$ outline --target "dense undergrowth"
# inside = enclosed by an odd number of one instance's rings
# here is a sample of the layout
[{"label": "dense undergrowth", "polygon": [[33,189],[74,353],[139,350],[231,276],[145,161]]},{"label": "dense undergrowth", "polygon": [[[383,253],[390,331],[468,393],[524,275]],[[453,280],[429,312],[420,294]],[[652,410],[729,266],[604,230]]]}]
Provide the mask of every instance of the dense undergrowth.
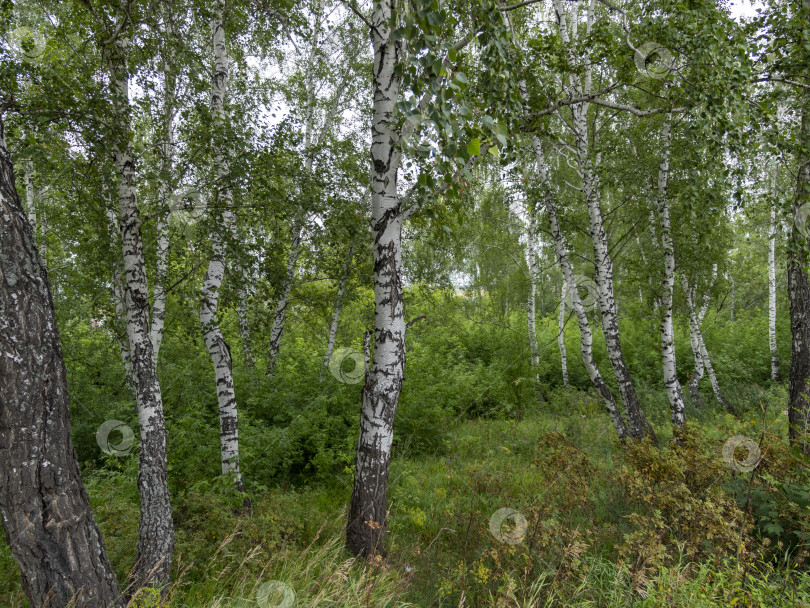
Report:
[{"label": "dense undergrowth", "polygon": [[[553,314],[540,325],[544,401],[536,401],[523,338],[503,327],[475,323],[474,303],[448,294],[413,290],[409,316],[428,315],[409,332],[407,379],[397,415],[397,434],[389,491],[389,533],[385,555],[369,563],[353,559],[342,546],[345,511],[349,499],[360,387],[319,376],[323,328],[295,316],[275,381],[237,365],[242,463],[254,516],[242,517],[229,480],[219,476],[218,429],[210,363],[194,326],[175,311],[160,361],[169,435],[170,482],[177,535],[173,582],[166,599],[168,607],[219,608],[280,605],[282,595],[257,604],[257,593],[267,581],[283,581],[294,591],[296,607],[433,606],[810,606],[807,536],[810,525],[810,482],[805,461],[786,445],[785,387],[769,381],[766,324],[707,322],[707,333],[724,389],[743,415],[738,421],[709,399],[703,409],[688,405],[686,431],[673,442],[666,397],[660,385],[655,336],[636,315],[624,322],[623,338],[643,405],[658,433],[659,444],[620,444],[577,359],[577,328],[567,327],[572,388],[561,387]],[[94,510],[119,579],[124,581],[134,558],[138,521],[137,450],[118,458],[100,453],[94,432],[105,419],[121,419],[137,430],[136,417],[109,334],[63,317],[62,330],[73,398],[73,436]],[[724,443],[733,436],[747,436],[759,445],[761,460],[752,473],[734,470],[721,455]],[[502,508],[513,508],[526,518],[525,535],[514,545],[494,538],[489,519]],[[0,595],[10,607],[26,607],[14,561],[5,545],[0,550]],[[358,348],[367,308],[363,292],[345,316],[341,343]],[[519,329],[523,312],[506,316],[504,326]],[[155,606],[157,595],[137,597],[132,606]],[[692,364],[687,350],[680,359],[682,372]],[[596,353],[607,370],[603,345],[596,342]],[[235,337],[235,320],[226,315],[225,327]],[[505,523],[501,539],[520,533]],[[689,345],[683,333],[675,341]]]}]

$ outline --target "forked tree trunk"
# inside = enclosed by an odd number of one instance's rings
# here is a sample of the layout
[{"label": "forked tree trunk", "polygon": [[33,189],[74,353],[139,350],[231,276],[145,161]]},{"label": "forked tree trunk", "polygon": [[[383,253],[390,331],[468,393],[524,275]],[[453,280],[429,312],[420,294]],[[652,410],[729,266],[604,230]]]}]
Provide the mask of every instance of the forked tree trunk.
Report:
[{"label": "forked tree trunk", "polygon": [[[111,93],[115,125],[111,144],[118,183],[119,218],[124,264],[124,292],[128,339],[131,356],[140,431],[140,451],[138,484],[141,500],[136,562],[132,571],[131,589],[135,591],[144,586],[163,586],[169,582],[174,540],[174,532],[167,476],[166,435],[162,400],[149,333],[149,301],[141,232],[142,222],[137,204],[130,136],[131,129],[128,91],[127,42],[122,32],[106,51],[112,89]],[[127,0],[122,0],[122,9],[126,10]]]},{"label": "forked tree trunk", "polygon": [[233,198],[230,182],[230,163],[225,153],[223,139],[228,118],[225,105],[228,81],[228,59],[224,25],[225,0],[214,0],[211,27],[215,64],[212,78],[210,107],[215,129],[212,146],[217,174],[216,208],[220,210],[212,232],[212,253],[204,279],[201,297],[200,318],[205,343],[214,366],[220,426],[221,470],[223,475],[232,475],[235,487],[240,492],[244,492],[239,463],[238,414],[234,385],[231,353],[222,333],[217,316],[220,291],[224,276],[227,250],[226,239],[232,234],[235,221],[232,210]]},{"label": "forked tree trunk", "polygon": [[276,372],[277,359],[280,349],[281,339],[285,328],[286,312],[289,304],[292,286],[294,279],[297,262],[301,252],[302,228],[302,220],[296,217],[291,227],[291,239],[285,276],[276,305],[271,332],[266,376],[274,376]]},{"label": "forked tree trunk", "polygon": [[[627,415],[629,437],[636,439],[650,437],[657,444],[657,438],[641,407],[629,370],[624,359],[619,332],[618,316],[613,283],[613,262],[609,255],[608,240],[602,216],[600,182],[597,170],[598,156],[596,161],[592,152],[588,121],[589,102],[571,104],[571,124],[575,139],[574,149],[589,215],[589,229],[594,252],[595,272],[602,328],[611,364]],[[578,97],[591,94],[591,78],[590,49],[585,47],[582,58],[577,56],[575,48],[579,15],[579,4],[575,3],[570,14],[560,0],[553,0],[560,36],[572,64],[584,63],[585,67],[584,75],[572,75],[570,84],[567,88],[569,96]],[[585,35],[590,34],[593,17],[593,3],[589,5]]]},{"label": "forked tree trunk", "polygon": [[351,268],[351,264],[354,253],[354,245],[350,245],[348,253],[339,279],[336,299],[328,335],[327,346],[322,365],[320,380],[323,380],[333,352],[339,325],[340,316],[342,311],[343,300]]},{"label": "forked tree trunk", "polygon": [[685,421],[685,407],[681,385],[678,380],[674,342],[673,313],[673,297],[675,278],[675,264],[674,245],[671,232],[669,209],[667,196],[671,134],[670,119],[665,119],[662,133],[663,147],[661,160],[659,164],[657,202],[658,216],[664,262],[664,279],[660,310],[661,314],[661,344],[664,382],[670,406],[673,427],[681,428]]},{"label": "forked tree trunk", "polygon": [[[789,401],[788,405],[789,437],[791,445],[798,446],[806,454],[810,454],[810,441],[808,441],[808,428],[810,417],[810,402],[807,397],[810,393],[810,284],[806,273],[807,261],[808,239],[802,237],[794,223],[791,230],[790,245],[787,264],[787,280],[792,339],[792,355],[789,376]],[[796,193],[793,203],[793,218],[803,205],[810,203],[810,157],[805,153],[799,153],[798,158],[799,169],[797,174]],[[810,119],[806,107],[802,115],[799,141],[805,146],[810,145]],[[810,9],[810,2],[805,0],[805,6]],[[804,104],[810,104],[805,94]]]},{"label": "forked tree trunk", "polygon": [[[777,348],[776,329],[776,274],[775,255],[776,233],[776,200],[772,200],[770,211],[768,261],[769,312],[769,347],[771,355],[771,378],[775,381],[779,381],[779,361]],[[777,193],[776,186],[776,170],[774,170],[773,185],[772,193],[775,199]]]},{"label": "forked tree trunk", "polygon": [[533,144],[539,179],[542,187],[556,254],[561,266],[565,283],[569,291],[562,295],[563,301],[567,297],[566,293],[570,293],[572,307],[576,315],[580,331],[580,351],[583,364],[594,387],[601,397],[619,438],[624,439],[628,434],[628,428],[617,407],[614,396],[602,378],[595,361],[592,348],[593,338],[588,317],[577,288],[575,276],[568,257],[567,248],[560,227],[558,218],[555,193],[550,178],[540,138],[534,137]]},{"label": "forked tree trunk", "polygon": [[66,608],[69,604],[91,608],[120,608],[124,604],[113,568],[110,563],[82,481],[71,437],[69,399],[65,368],[46,270],[37,253],[32,225],[28,222],[16,189],[13,165],[5,143],[3,121],[0,115],[0,354],[0,472],[0,517],[11,552],[20,569],[23,590],[32,606],[38,608]]},{"label": "forked tree trunk", "polygon": [[387,484],[393,437],[393,422],[404,377],[406,328],[402,295],[402,264],[401,235],[403,219],[400,198],[397,191],[397,180],[401,154],[397,146],[400,136],[394,118],[396,104],[400,96],[400,76],[397,68],[400,60],[401,43],[393,34],[392,22],[394,2],[375,2],[371,18],[371,37],[373,48],[373,99],[371,137],[371,176],[373,255],[375,307],[375,345],[372,364],[362,391],[361,420],[347,530],[347,546],[355,555],[370,556],[382,548],[386,527]]},{"label": "forked tree trunk", "polygon": [[704,302],[700,310],[696,310],[695,301],[695,288],[690,286],[685,276],[681,276],[686,296],[690,319],[690,337],[695,363],[695,372],[690,380],[689,386],[690,394],[699,406],[704,404],[699,392],[699,384],[704,375],[704,370],[709,377],[713,392],[717,400],[733,415],[737,415],[735,408],[722,392],[705,343],[700,326],[708,308],[709,298],[708,291],[704,298]]}]

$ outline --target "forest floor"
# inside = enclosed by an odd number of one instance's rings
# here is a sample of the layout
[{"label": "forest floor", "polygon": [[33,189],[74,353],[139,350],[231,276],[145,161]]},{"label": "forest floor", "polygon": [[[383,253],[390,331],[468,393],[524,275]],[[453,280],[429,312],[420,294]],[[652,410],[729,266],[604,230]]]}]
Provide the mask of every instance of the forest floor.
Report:
[{"label": "forest floor", "polygon": [[[659,449],[648,444],[620,446],[606,416],[593,407],[573,404],[570,414],[511,420],[476,420],[457,423],[441,453],[410,458],[403,445],[392,464],[389,491],[389,530],[386,555],[368,563],[351,558],[341,543],[350,488],[345,475],[333,485],[266,489],[255,496],[253,518],[240,518],[218,487],[201,487],[178,501],[175,578],[167,604],[173,608],[405,607],[495,606],[512,607],[569,606],[810,606],[810,581],[804,548],[810,498],[806,467],[787,447],[785,414],[772,406],[765,416],[752,407],[741,421],[711,409],[697,412],[677,448],[662,429]],[[119,577],[125,576],[137,531],[137,498],[116,487],[118,478],[95,473],[87,481],[97,519]],[[27,606],[8,547],[0,547],[0,604],[14,608]],[[737,470],[723,455],[723,445],[734,436],[750,437],[760,451],[761,461],[752,472]],[[156,597],[146,594],[132,606],[156,606]]]}]

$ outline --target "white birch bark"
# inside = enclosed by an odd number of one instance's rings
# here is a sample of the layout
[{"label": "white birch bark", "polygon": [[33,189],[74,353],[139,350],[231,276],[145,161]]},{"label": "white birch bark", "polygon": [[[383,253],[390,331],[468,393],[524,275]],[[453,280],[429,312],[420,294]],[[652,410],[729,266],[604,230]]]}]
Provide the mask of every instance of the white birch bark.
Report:
[{"label": "white birch bark", "polygon": [[[174,531],[167,477],[166,438],[162,399],[149,334],[149,295],[145,268],[141,228],[142,222],[137,204],[134,177],[135,162],[132,155],[130,138],[131,126],[128,85],[127,50],[129,42],[122,30],[105,52],[109,69],[114,122],[111,144],[118,184],[119,221],[124,265],[124,294],[127,323],[127,334],[131,356],[140,431],[140,453],[138,483],[140,495],[140,516],[136,561],[131,574],[133,591],[147,585],[164,585],[169,582],[174,540]],[[120,10],[126,13],[128,2],[122,0]]]},{"label": "white birch bark", "polygon": [[[613,262],[609,255],[608,240],[602,216],[600,182],[597,170],[598,156],[594,157],[590,144],[588,117],[589,102],[584,102],[571,105],[571,124],[575,140],[574,150],[589,214],[589,227],[594,252],[595,270],[595,281],[598,287],[602,330],[604,335],[611,364],[627,415],[629,437],[640,439],[648,436],[657,444],[657,438],[642,409],[628,368],[623,356],[619,332],[618,317],[613,284]],[[562,0],[553,0],[560,36],[572,65],[584,64],[584,75],[571,74],[567,90],[569,97],[579,97],[591,94],[591,75],[590,50],[586,48],[582,57],[577,57],[574,46],[577,41],[579,2],[573,2],[570,14],[564,6]],[[593,18],[594,0],[588,3],[585,35],[590,34]]]},{"label": "white birch bark", "polygon": [[373,52],[373,96],[371,138],[371,181],[375,314],[375,345],[372,362],[362,393],[362,408],[353,486],[347,529],[347,546],[356,555],[371,556],[379,549],[385,535],[388,473],[393,439],[393,423],[404,376],[405,358],[405,326],[403,301],[401,232],[403,223],[402,202],[396,189],[401,153],[397,145],[401,135],[394,119],[396,103],[399,99],[401,82],[398,68],[402,44],[393,34],[392,19],[395,15],[395,3],[391,1],[375,2],[370,21]]},{"label": "white birch bark", "polygon": [[[768,240],[769,238],[768,251],[768,276],[769,298],[769,347],[771,355],[771,378],[775,381],[779,381],[779,361],[777,348],[776,331],[776,276],[775,255],[776,233],[776,201],[772,200],[770,207],[770,218]],[[776,191],[776,171],[774,171],[772,192],[775,199]]]},{"label": "white birch bark", "polygon": [[558,344],[560,352],[561,362],[561,367],[564,386],[569,387],[569,378],[567,362],[567,353],[564,334],[565,324],[565,300],[567,288],[567,282],[563,276],[561,291],[561,297],[559,306],[558,323]]},{"label": "white birch bark", "polygon": [[661,313],[661,344],[664,382],[670,406],[673,427],[681,428],[685,421],[685,406],[681,387],[677,378],[676,357],[674,345],[673,312],[673,297],[675,278],[675,264],[674,245],[671,232],[669,209],[667,196],[671,131],[670,119],[664,121],[662,132],[662,155],[659,165],[657,193],[657,207],[664,263],[664,278],[660,309]]},{"label": "white birch bark", "polygon": [[323,380],[333,352],[336,339],[346,286],[349,278],[351,268],[351,264],[354,254],[354,245],[351,244],[339,279],[335,304],[328,334],[327,346],[322,365],[321,374],[321,381]]},{"label": "white birch bark", "polygon": [[[593,355],[593,338],[588,317],[576,287],[576,279],[568,257],[567,247],[560,229],[553,186],[550,179],[541,141],[534,136],[533,143],[539,178],[544,191],[546,208],[550,224],[552,238],[557,256],[562,268],[564,280],[572,296],[572,307],[576,315],[580,331],[580,351],[583,364],[594,387],[602,398],[607,412],[620,439],[624,439],[628,434],[628,428],[618,409],[613,395],[602,378]],[[567,297],[563,293],[563,300]]]},{"label": "white birch bark", "polygon": [[200,319],[205,343],[214,366],[220,425],[221,474],[232,476],[236,490],[244,492],[239,462],[238,413],[234,387],[230,349],[223,336],[217,317],[220,291],[225,272],[226,250],[226,240],[232,233],[235,222],[233,214],[233,195],[230,183],[230,165],[222,140],[229,119],[225,108],[229,71],[227,49],[224,24],[225,0],[214,0],[212,7],[211,30],[214,55],[214,68],[211,85],[210,104],[215,132],[212,145],[217,175],[216,208],[222,209],[212,232],[212,253],[205,276],[201,296]]},{"label": "white birch bark", "polygon": [[28,220],[32,227],[33,233],[36,238],[37,228],[37,218],[34,183],[33,176],[33,162],[29,160],[26,164],[25,177],[26,209]]}]

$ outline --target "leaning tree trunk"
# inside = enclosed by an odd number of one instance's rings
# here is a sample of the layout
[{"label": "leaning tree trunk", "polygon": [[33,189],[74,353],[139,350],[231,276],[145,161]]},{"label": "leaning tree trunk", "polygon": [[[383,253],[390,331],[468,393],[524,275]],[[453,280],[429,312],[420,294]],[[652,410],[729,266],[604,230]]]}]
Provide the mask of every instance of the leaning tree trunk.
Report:
[{"label": "leaning tree trunk", "polygon": [[694,289],[689,286],[685,277],[683,277],[683,283],[686,294],[687,304],[689,315],[690,342],[694,360],[695,368],[688,384],[689,393],[692,398],[699,407],[705,405],[699,391],[699,385],[704,375],[705,368],[702,354],[699,324],[699,319],[694,310]]},{"label": "leaning tree trunk", "polygon": [[119,220],[124,262],[124,293],[128,336],[140,429],[140,453],[138,483],[141,500],[136,562],[131,573],[133,591],[145,586],[161,586],[169,582],[174,540],[174,533],[168,484],[166,449],[166,435],[162,400],[149,333],[149,301],[141,232],[142,222],[136,201],[134,178],[134,161],[131,150],[127,60],[126,53],[128,42],[121,34],[107,51],[110,73],[115,131],[111,143],[118,183]]},{"label": "leaning tree trunk", "polygon": [[[789,401],[788,405],[789,431],[789,438],[791,445],[799,446],[805,454],[810,454],[810,442],[807,437],[810,415],[810,402],[807,397],[810,393],[810,284],[806,273],[807,261],[808,239],[802,237],[794,223],[791,230],[790,245],[787,264],[787,279],[792,339],[792,354],[789,375]],[[810,203],[810,156],[805,152],[799,154],[796,194],[793,204],[793,217],[797,214],[802,206]],[[800,140],[805,146],[810,145],[810,119],[806,108],[802,114]]]},{"label": "leaning tree trunk", "polygon": [[550,179],[548,166],[546,163],[541,141],[535,136],[533,142],[538,174],[545,199],[545,206],[548,214],[552,238],[557,256],[561,266],[565,283],[569,291],[563,294],[563,302],[567,296],[566,293],[570,293],[572,307],[576,315],[580,331],[580,347],[581,357],[592,384],[604,402],[606,410],[620,439],[624,439],[628,434],[627,426],[618,409],[613,395],[600,374],[593,355],[593,338],[588,317],[577,288],[575,275],[569,260],[566,245],[560,229],[553,187]]},{"label": "leaning tree trunk", "polygon": [[587,120],[587,104],[577,104],[572,107],[573,122],[575,127],[577,152],[583,183],[584,192],[589,214],[589,224],[595,259],[595,277],[598,290],[598,299],[602,323],[602,328],[611,364],[627,415],[629,436],[634,439],[650,438],[657,444],[657,438],[641,407],[629,370],[624,359],[619,330],[617,309],[614,295],[613,278],[613,263],[609,254],[608,241],[604,226],[601,207],[599,178],[590,153]]},{"label": "leaning tree trunk", "polygon": [[200,319],[205,343],[214,366],[220,425],[221,469],[223,475],[232,475],[236,490],[244,492],[239,463],[238,412],[234,386],[231,353],[220,328],[217,316],[219,295],[225,272],[226,240],[235,222],[232,209],[233,196],[230,184],[230,167],[221,138],[228,119],[225,104],[228,76],[228,60],[224,24],[225,0],[214,0],[211,26],[215,63],[211,87],[211,109],[215,130],[213,149],[217,176],[216,208],[221,208],[220,214],[212,232],[212,253],[204,280],[201,298]]},{"label": "leaning tree trunk", "polygon": [[371,19],[371,37],[374,50],[371,164],[372,219],[375,309],[375,346],[372,364],[362,391],[361,420],[347,530],[347,546],[356,555],[370,556],[382,548],[386,527],[386,492],[393,437],[393,423],[404,375],[406,328],[402,295],[402,262],[401,235],[403,219],[397,188],[397,180],[401,154],[397,146],[400,136],[394,120],[395,107],[400,95],[400,78],[398,67],[402,45],[391,28],[393,2],[375,3]]},{"label": "leaning tree trunk", "polygon": [[661,313],[661,343],[664,383],[670,405],[672,423],[674,428],[682,428],[685,421],[685,407],[681,385],[678,381],[674,343],[673,314],[673,297],[675,278],[675,264],[674,245],[671,232],[669,209],[667,195],[671,133],[670,119],[665,119],[662,133],[663,147],[661,160],[659,164],[657,202],[657,208],[661,238],[661,244],[664,260],[664,278],[660,309]]},{"label": "leaning tree trunk", "polygon": [[[775,255],[776,231],[776,201],[772,200],[770,211],[768,263],[769,310],[769,345],[771,356],[771,378],[775,381],[779,381],[779,361],[777,348],[776,329],[776,278]],[[776,172],[775,170],[773,192],[774,198],[777,192],[776,187]]]},{"label": "leaning tree trunk", "polygon": [[351,244],[339,279],[336,299],[329,331],[326,351],[323,360],[320,379],[323,380],[331,358],[334,349],[345,292],[351,268],[351,264],[354,253],[354,245]]},{"label": "leaning tree trunk", "polygon": [[3,123],[0,115],[0,353],[0,419],[0,515],[11,552],[20,569],[23,590],[33,608],[65,608],[70,605],[91,608],[119,608],[124,604],[113,568],[110,563],[82,481],[71,437],[69,400],[66,373],[46,270],[36,250],[32,225],[28,222],[16,189],[12,162],[5,143]]}]

